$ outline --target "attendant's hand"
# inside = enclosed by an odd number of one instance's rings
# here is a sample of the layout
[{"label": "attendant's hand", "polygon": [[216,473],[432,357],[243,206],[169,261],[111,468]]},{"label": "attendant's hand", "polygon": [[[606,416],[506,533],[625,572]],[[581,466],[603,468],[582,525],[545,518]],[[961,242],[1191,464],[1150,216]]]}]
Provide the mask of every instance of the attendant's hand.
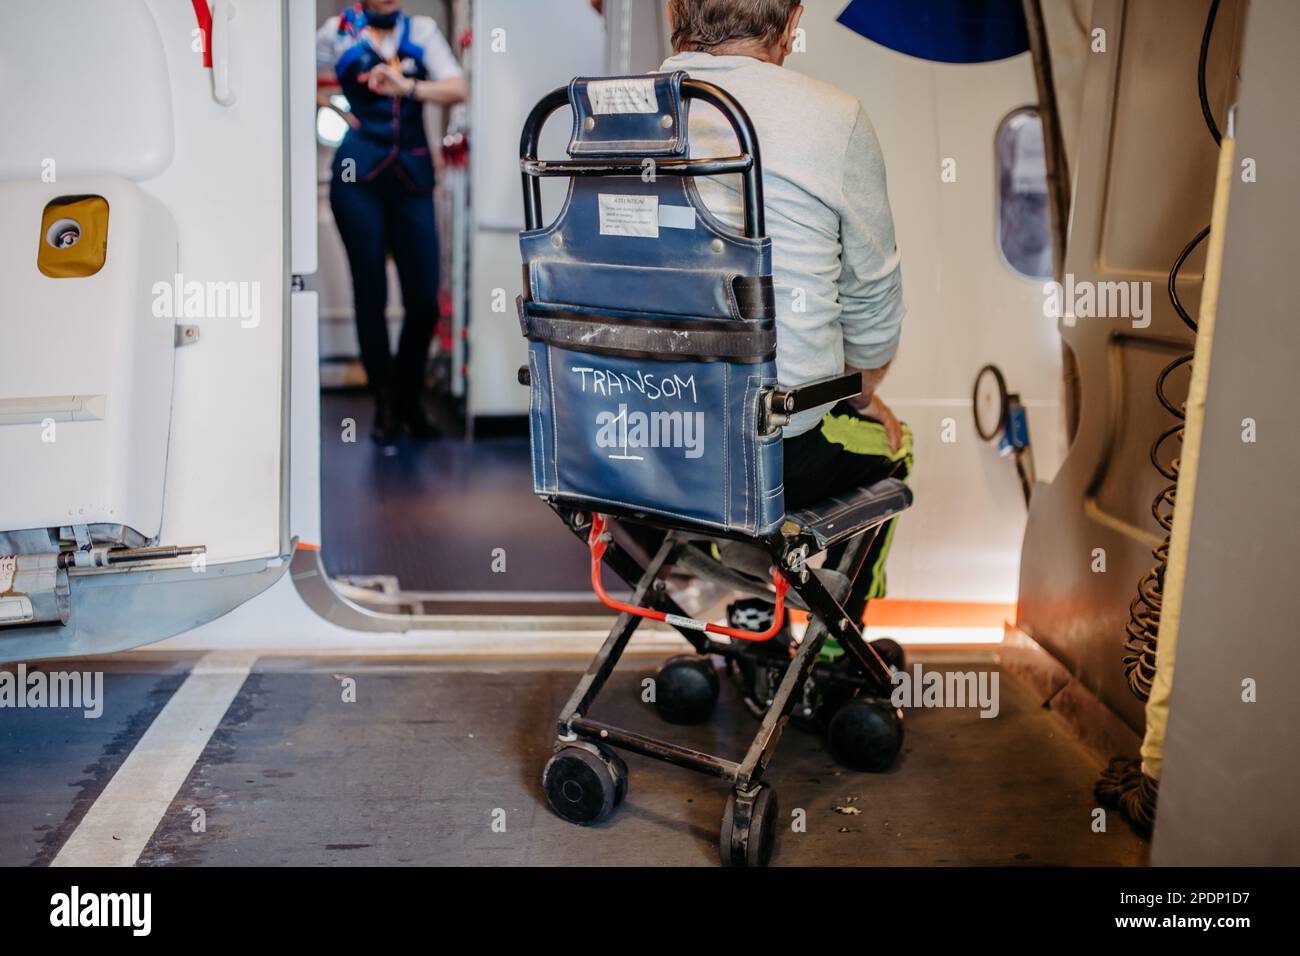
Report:
[{"label": "attendant's hand", "polygon": [[358,75],[359,80],[366,83],[369,90],[379,96],[408,97],[414,94],[417,80],[405,76],[398,70],[385,63],[378,65],[366,72]]}]

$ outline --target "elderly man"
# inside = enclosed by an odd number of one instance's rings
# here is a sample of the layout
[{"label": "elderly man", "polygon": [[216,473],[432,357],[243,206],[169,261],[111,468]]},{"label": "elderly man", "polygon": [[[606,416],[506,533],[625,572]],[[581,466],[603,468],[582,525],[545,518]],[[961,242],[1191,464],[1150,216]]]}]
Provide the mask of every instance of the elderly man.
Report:
[{"label": "elderly man", "polygon": [[[771,239],[778,334],[777,369],[782,385],[797,385],[852,370],[863,371],[864,391],[854,401],[801,413],[785,428],[785,495],[788,509],[809,505],[841,491],[890,476],[906,477],[911,465],[911,436],[876,392],[897,350],[904,313],[900,268],[881,149],[870,121],[855,96],[782,66],[795,45],[803,6],[796,0],[668,0],[674,55],[662,64],[662,71],[682,70],[731,92],[752,118],[761,146],[767,232]],[[699,103],[690,116],[692,156],[727,155],[736,150],[730,128],[717,110]],[[878,537],[847,609],[859,618],[868,598],[884,595],[884,560],[894,528],[892,522]],[[740,228],[743,208],[738,180],[716,178],[696,180],[705,205],[727,224]]]}]

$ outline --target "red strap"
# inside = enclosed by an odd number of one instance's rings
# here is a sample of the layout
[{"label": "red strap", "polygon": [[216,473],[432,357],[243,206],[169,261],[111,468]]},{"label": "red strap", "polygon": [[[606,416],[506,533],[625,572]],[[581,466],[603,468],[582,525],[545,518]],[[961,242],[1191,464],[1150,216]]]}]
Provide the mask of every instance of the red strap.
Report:
[{"label": "red strap", "polygon": [[212,16],[205,0],[192,0],[192,5],[194,9],[200,30],[203,36],[203,64],[205,68],[212,68]]},{"label": "red strap", "polygon": [[770,640],[779,632],[784,622],[785,613],[784,600],[789,584],[774,567],[772,572],[775,591],[774,622],[766,631],[757,632],[727,627],[625,603],[611,598],[604,589],[601,580],[601,560],[609,541],[604,535],[608,520],[603,515],[593,514],[589,543],[591,554],[591,577],[593,590],[604,605],[616,611],[692,629],[723,635],[736,639],[757,642]]}]

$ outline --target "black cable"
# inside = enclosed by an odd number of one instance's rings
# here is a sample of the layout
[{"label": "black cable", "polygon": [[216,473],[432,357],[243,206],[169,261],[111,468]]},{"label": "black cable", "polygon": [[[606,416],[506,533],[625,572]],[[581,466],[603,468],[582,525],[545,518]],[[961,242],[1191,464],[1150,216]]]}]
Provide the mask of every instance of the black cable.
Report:
[{"label": "black cable", "polygon": [[1216,145],[1221,144],[1222,137],[1209,104],[1206,85],[1206,69],[1210,42],[1220,0],[1212,0],[1202,38],[1198,63],[1198,93],[1201,109],[1207,125]]},{"label": "black cable", "polygon": [[1158,782],[1141,771],[1140,761],[1132,758],[1114,757],[1094,787],[1094,797],[1102,807],[1119,810],[1138,834],[1149,838],[1153,828],[1158,798]]},{"label": "black cable", "polygon": [[[1161,456],[1167,442],[1173,437],[1182,445],[1186,413],[1184,405],[1174,405],[1166,391],[1170,374],[1184,366],[1190,368],[1195,353],[1189,350],[1167,365],[1157,378],[1156,396],[1164,408],[1178,421],[1160,434],[1152,444],[1149,457],[1153,466],[1170,483],[1163,487],[1152,502],[1152,516],[1165,535],[1151,553],[1157,562],[1139,581],[1136,596],[1130,604],[1130,619],[1127,625],[1123,660],[1127,681],[1134,695],[1146,702],[1154,682],[1165,575],[1168,564],[1180,462],[1176,451],[1165,465]],[[1208,129],[1217,146],[1221,143],[1222,137],[1209,104],[1206,82],[1206,70],[1209,48],[1220,0],[1212,0],[1203,32],[1197,70],[1198,99]],[[1208,236],[1211,228],[1207,225],[1186,244],[1172,265],[1168,277],[1167,289],[1170,300],[1181,321],[1195,334],[1199,326],[1184,307],[1178,294],[1177,279],[1186,259]]]},{"label": "black cable", "polygon": [[1176,260],[1169,274],[1168,283],[1168,292],[1171,302],[1180,318],[1194,334],[1198,329],[1198,323],[1191,318],[1182,304],[1177,291],[1176,283],[1177,277],[1185,261],[1198,245],[1208,237],[1211,228],[1207,225],[1186,245]]}]

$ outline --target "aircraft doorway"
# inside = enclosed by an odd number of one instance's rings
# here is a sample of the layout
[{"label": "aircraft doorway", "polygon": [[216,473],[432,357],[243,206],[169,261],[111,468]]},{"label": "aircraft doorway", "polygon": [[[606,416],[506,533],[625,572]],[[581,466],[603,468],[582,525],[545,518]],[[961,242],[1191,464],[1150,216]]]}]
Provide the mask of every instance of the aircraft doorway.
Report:
[{"label": "aircraft doorway", "polygon": [[[418,402],[430,428],[399,421],[396,430],[384,426],[362,354],[351,264],[331,195],[338,147],[355,116],[335,75],[326,67],[317,71],[317,165],[319,270],[306,284],[319,293],[321,534],[321,564],[340,594],[370,610],[411,615],[468,612],[600,612],[589,586],[589,560],[584,545],[555,522],[550,510],[532,494],[526,418],[513,412],[474,415],[470,394],[471,315],[508,326],[512,317],[492,308],[493,293],[476,310],[473,257],[484,236],[498,244],[517,233],[518,208],[475,210],[471,201],[471,151],[512,148],[507,130],[514,121],[476,103],[425,106],[423,121],[436,181],[431,201],[436,222],[437,317],[420,378]],[[495,39],[490,24],[477,36],[489,49],[480,57],[474,48],[476,4],[462,0],[412,0],[401,7],[409,17],[432,17],[448,52],[476,95],[493,98],[511,87],[526,88],[519,74],[537,72],[536,56],[509,49],[519,36]],[[531,46],[560,52],[549,72],[594,72],[604,67],[601,17],[584,5],[575,9],[585,30],[531,25]],[[387,249],[384,330],[395,363],[403,362],[406,278],[392,246],[410,238],[393,236]],[[316,0],[318,26],[339,15],[343,0]],[[482,143],[471,141],[479,112],[486,111]],[[569,63],[566,48],[580,49],[590,63]],[[492,56],[492,46],[506,45],[506,57]],[[527,83],[549,83],[556,77],[540,75]]]}]

